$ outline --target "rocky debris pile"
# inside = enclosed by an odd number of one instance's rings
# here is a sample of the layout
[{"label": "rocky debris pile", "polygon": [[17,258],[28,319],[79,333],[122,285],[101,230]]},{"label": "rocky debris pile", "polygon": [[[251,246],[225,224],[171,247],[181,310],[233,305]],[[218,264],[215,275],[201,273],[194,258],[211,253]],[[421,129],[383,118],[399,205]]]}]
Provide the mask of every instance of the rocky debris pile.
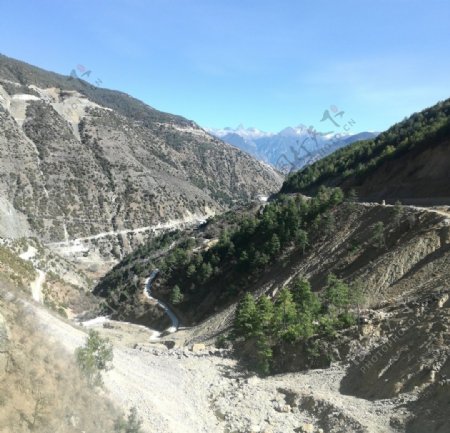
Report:
[{"label": "rocky debris pile", "polygon": [[[159,341],[154,343],[145,343],[135,344],[132,349],[126,351],[131,355],[145,361],[146,366],[162,373],[167,368],[174,369],[178,372],[177,380],[181,389],[187,386],[193,393],[202,389],[201,394],[205,397],[209,408],[207,413],[198,413],[199,416],[215,420],[217,428],[210,431],[219,432],[261,433],[345,433],[377,432],[361,426],[356,418],[364,416],[358,410],[358,404],[353,405],[357,415],[347,413],[342,405],[332,403],[327,400],[333,396],[339,404],[337,389],[344,370],[337,365],[327,370],[325,382],[333,386],[333,390],[326,390],[317,396],[315,391],[322,378],[314,372],[301,378],[295,375],[260,378],[239,367],[230,349],[219,349],[202,343],[198,343],[183,347],[167,347],[169,341]],[[299,386],[295,390],[289,387],[297,382]]]},{"label": "rocky debris pile", "polygon": [[390,302],[378,311],[368,315],[368,319],[360,327],[360,337],[348,353],[346,357],[352,364],[342,384],[342,392],[364,398],[392,398],[408,392],[419,393],[432,384],[446,379],[444,368],[449,358],[448,348],[450,344],[450,308],[449,295],[447,289],[415,297],[405,302]]},{"label": "rocky debris pile", "polygon": [[357,420],[332,403],[317,398],[313,393],[306,390],[302,393],[283,388],[277,388],[271,379],[263,379],[253,376],[248,378],[236,377],[210,386],[210,400],[216,416],[224,422],[226,431],[252,433],[282,433],[289,432],[312,433],[365,433],[369,431]]},{"label": "rocky debris pile", "polygon": [[[404,433],[405,420],[409,420],[414,408],[410,407],[411,401],[403,396],[393,399],[379,399],[375,401],[343,394],[340,388],[344,377],[348,374],[348,368],[336,363],[325,369],[260,378],[241,368],[229,350],[215,348],[206,344],[167,348],[169,339],[149,342],[151,333],[138,326],[129,324],[122,329],[97,328],[102,334],[112,336],[117,330],[117,336],[113,338],[114,348],[114,368],[105,375],[105,386],[110,396],[123,407],[135,406],[144,422],[144,429],[164,433],[322,433]],[[48,314],[34,304],[29,306],[37,311],[50,336],[63,340],[71,352],[81,345],[83,333],[55,316]],[[421,433],[425,430],[415,430]]]},{"label": "rocky debris pile", "polygon": [[174,343],[171,341],[163,341],[156,344],[135,344],[133,348],[140,351],[146,352],[157,357],[169,357],[181,359],[182,358],[206,358],[210,357],[227,358],[233,358],[231,349],[225,349],[212,347],[208,347],[201,343],[197,343],[190,346],[182,347],[173,347],[171,343]]}]

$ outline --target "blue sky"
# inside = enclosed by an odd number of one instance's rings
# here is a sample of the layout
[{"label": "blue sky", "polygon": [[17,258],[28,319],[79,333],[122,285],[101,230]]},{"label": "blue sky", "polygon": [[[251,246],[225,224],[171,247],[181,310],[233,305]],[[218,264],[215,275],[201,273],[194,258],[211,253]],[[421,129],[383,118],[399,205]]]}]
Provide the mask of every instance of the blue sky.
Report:
[{"label": "blue sky", "polygon": [[80,63],[92,71],[90,81],[102,79],[102,86],[122,90],[161,110],[183,115],[206,127],[235,126],[240,123],[270,131],[300,124],[313,125],[319,130],[326,129],[320,120],[325,109],[335,105],[354,121],[353,131],[383,130],[412,113],[450,96],[450,2],[445,0],[195,0],[12,0],[2,2],[2,23],[0,27],[1,53],[66,75]]}]

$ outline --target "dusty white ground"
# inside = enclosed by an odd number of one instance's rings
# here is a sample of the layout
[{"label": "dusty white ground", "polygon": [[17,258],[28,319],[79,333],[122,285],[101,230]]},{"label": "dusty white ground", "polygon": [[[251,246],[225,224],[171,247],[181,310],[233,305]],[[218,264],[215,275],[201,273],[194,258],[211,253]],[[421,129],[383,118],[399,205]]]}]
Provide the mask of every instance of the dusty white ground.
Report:
[{"label": "dusty white ground", "polygon": [[[89,323],[110,338],[114,345],[114,368],[104,375],[106,394],[124,408],[135,406],[144,422],[145,431],[163,433],[263,432],[282,433],[300,431],[320,432],[325,418],[335,417],[337,423],[344,423],[344,430],[323,429],[322,432],[367,432],[387,433],[394,432],[389,425],[389,418],[395,405],[391,402],[372,402],[340,394],[338,389],[341,378],[346,369],[338,365],[326,370],[317,370],[306,373],[280,375],[266,379],[260,379],[241,370],[234,359],[225,352],[214,349],[196,352],[183,348],[169,350],[161,344],[151,342],[153,332],[145,327],[110,321],[108,329],[102,326],[102,321]],[[51,338],[60,342],[70,353],[83,344],[86,336],[86,330],[62,320],[38,305],[30,304],[29,308],[35,311],[39,322]],[[302,405],[313,400],[314,410],[306,410]],[[295,401],[288,397],[291,392],[296,394]]]}]

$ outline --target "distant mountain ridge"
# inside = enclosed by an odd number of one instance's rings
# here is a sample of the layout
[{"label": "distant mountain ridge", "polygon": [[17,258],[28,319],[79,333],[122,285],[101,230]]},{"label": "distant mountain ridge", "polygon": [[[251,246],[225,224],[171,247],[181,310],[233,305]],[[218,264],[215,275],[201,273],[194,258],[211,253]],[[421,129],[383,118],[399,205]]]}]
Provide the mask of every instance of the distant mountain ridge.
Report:
[{"label": "distant mountain ridge", "polygon": [[207,131],[228,143],[241,149],[258,159],[268,163],[285,173],[294,171],[316,161],[340,148],[356,141],[375,138],[378,134],[377,132],[363,132],[354,134],[348,132],[323,134],[316,131],[311,127],[300,125],[293,127],[287,127],[277,133],[263,131],[256,128],[246,128],[241,124],[237,128],[207,129]]}]

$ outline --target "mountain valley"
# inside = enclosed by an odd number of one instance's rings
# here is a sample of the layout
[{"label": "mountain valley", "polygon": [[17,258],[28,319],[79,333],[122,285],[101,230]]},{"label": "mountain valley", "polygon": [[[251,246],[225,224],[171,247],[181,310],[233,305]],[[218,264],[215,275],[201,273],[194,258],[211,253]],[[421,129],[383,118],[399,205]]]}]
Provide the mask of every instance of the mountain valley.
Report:
[{"label": "mountain valley", "polygon": [[[303,136],[299,131],[283,131],[290,138],[277,147],[258,131],[246,131],[267,142],[245,142],[248,152],[263,152],[267,164],[218,139],[192,121],[156,110],[121,92],[95,87],[85,81],[48,72],[0,55],[0,376],[5,379],[0,400],[0,433],[51,432],[178,433],[449,433],[450,392],[450,204],[449,193],[450,99],[405,119],[377,136],[349,136],[324,155],[317,153],[286,177],[270,165]],[[111,349],[111,359],[96,371],[104,384],[92,384],[80,365],[82,349],[97,339]]]}]

